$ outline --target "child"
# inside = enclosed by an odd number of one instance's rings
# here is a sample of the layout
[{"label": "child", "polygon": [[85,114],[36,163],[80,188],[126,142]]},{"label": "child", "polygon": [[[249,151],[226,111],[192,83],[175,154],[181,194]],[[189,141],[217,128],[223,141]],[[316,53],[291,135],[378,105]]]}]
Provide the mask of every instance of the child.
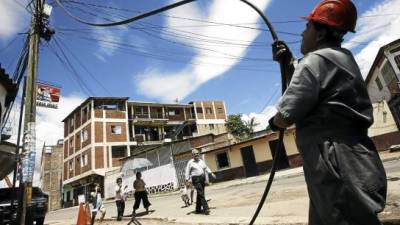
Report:
[{"label": "child", "polygon": [[149,210],[148,209],[151,204],[148,199],[148,195],[146,190],[145,189],[145,182],[141,179],[141,175],[142,176],[140,172],[137,172],[136,175],[136,179],[134,182],[133,186],[135,190],[134,196],[135,200],[134,206],[133,209],[133,215],[135,215],[137,209],[139,208],[141,200],[143,200],[143,204],[147,214],[148,214]]},{"label": "child", "polygon": [[96,185],[95,190],[95,192],[91,192],[92,202],[93,208],[92,212],[91,225],[95,224],[94,223],[97,212],[99,212],[101,213],[100,222],[102,222],[105,216],[106,212],[106,210],[102,201],[101,195],[101,191],[100,187]]}]

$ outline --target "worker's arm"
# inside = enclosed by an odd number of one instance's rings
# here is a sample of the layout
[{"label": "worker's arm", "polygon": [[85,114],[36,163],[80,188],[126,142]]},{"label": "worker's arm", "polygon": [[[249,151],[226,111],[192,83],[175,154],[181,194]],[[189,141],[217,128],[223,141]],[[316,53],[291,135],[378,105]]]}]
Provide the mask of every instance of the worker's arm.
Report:
[{"label": "worker's arm", "polygon": [[278,112],[270,121],[270,127],[274,130],[281,128],[285,128],[304,119],[307,114],[314,108],[317,103],[319,95],[320,85],[318,79],[308,67],[300,63],[294,72],[293,77],[291,81],[289,86],[279,101],[277,108]]}]

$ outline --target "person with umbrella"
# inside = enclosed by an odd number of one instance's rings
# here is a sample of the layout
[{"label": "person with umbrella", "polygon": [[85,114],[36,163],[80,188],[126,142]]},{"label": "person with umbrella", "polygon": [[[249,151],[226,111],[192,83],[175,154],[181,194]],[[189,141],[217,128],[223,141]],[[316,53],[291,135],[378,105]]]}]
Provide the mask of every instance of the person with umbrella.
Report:
[{"label": "person with umbrella", "polygon": [[141,172],[137,172],[136,175],[136,179],[133,184],[135,191],[134,195],[135,201],[133,208],[133,215],[137,214],[136,213],[136,211],[139,207],[142,200],[143,200],[143,204],[145,209],[146,209],[146,214],[150,213],[149,212],[149,207],[151,204],[148,199],[148,194],[145,188],[145,182],[141,179],[142,175]]},{"label": "person with umbrella", "polygon": [[197,193],[196,200],[196,213],[203,213],[208,216],[210,212],[207,202],[205,198],[205,172],[209,173],[215,178],[215,174],[211,172],[211,171],[205,163],[200,157],[199,151],[197,149],[193,149],[192,152],[193,159],[189,160],[185,172],[185,178],[187,182],[191,180],[191,181],[195,188]]}]

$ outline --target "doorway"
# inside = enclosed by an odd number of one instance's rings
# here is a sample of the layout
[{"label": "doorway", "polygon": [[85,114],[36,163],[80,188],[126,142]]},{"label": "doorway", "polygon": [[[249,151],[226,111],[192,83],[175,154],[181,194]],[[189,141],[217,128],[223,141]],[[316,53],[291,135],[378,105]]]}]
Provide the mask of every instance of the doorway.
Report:
[{"label": "doorway", "polygon": [[[278,162],[277,163],[277,170],[286,169],[284,168],[289,168],[289,163],[284,144],[282,144],[282,147],[280,157]],[[274,141],[269,141],[269,144],[273,158],[275,158],[275,154],[276,148],[278,145],[279,140],[272,140]]]},{"label": "doorway", "polygon": [[247,146],[240,149],[241,153],[245,170],[245,173],[246,177],[250,177],[259,175],[256,162],[254,154],[254,151],[252,146]]}]

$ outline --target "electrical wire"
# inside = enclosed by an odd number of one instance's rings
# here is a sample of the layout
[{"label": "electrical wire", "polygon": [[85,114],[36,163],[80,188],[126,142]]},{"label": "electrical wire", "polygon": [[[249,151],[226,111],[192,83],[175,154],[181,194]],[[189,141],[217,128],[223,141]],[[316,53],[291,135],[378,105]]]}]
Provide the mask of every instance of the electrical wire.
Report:
[{"label": "electrical wire", "polygon": [[63,44],[63,42],[57,38],[55,36],[54,39],[58,40],[59,44],[63,45],[64,47],[76,61],[86,72],[107,94],[111,96],[112,95],[110,91],[94,76],[88,69],[74,53],[68,48],[66,44]]},{"label": "electrical wire", "polygon": [[168,10],[191,2],[196,1],[197,0],[184,0],[171,4],[167,6],[163,7],[157,9],[128,19],[121,21],[109,23],[92,23],[75,16],[68,11],[61,3],[60,0],[55,0],[58,5],[64,10],[64,12],[72,18],[81,23],[92,26],[96,26],[105,27],[121,25],[130,23],[134,21],[138,20],[157,14]]}]

